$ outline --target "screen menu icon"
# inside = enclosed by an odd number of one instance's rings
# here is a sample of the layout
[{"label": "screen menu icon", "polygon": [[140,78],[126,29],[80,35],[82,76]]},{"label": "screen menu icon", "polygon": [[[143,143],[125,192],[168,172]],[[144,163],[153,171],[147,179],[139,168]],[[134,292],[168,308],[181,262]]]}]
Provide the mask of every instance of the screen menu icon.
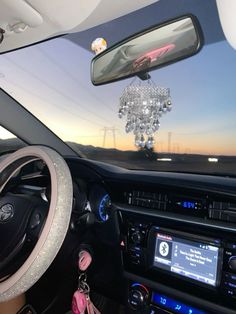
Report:
[{"label": "screen menu icon", "polygon": [[166,257],[167,257],[170,251],[169,245],[168,242],[162,241],[161,241],[159,245],[159,252],[161,256]]}]

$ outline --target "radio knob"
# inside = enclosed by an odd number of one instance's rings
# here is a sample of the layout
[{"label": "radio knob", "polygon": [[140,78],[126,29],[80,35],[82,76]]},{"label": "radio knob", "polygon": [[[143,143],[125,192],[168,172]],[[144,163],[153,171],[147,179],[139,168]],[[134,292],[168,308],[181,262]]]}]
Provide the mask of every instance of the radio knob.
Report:
[{"label": "radio knob", "polygon": [[131,236],[132,241],[136,244],[137,244],[141,243],[142,239],[142,236],[140,232],[139,231],[135,231],[137,232],[134,232]]},{"label": "radio knob", "polygon": [[234,271],[236,271],[236,256],[232,256],[232,258],[231,256],[228,262],[229,268]]},{"label": "radio knob", "polygon": [[148,298],[149,294],[147,289],[142,288],[142,286],[138,286],[130,290],[129,295],[128,302],[130,307],[134,310],[139,310],[143,308],[146,304],[146,302]]}]

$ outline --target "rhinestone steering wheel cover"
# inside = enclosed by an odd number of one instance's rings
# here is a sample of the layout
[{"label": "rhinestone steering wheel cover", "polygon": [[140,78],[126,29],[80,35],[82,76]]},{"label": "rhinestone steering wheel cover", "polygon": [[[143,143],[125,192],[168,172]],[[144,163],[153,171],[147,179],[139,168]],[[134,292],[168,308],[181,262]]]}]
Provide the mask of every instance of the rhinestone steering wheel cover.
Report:
[{"label": "rhinestone steering wheel cover", "polygon": [[0,174],[11,165],[17,162],[17,167],[14,168],[10,175],[1,186],[0,189],[1,191],[11,177],[24,165],[34,160],[40,159],[45,162],[49,170],[51,178],[51,200],[48,215],[46,221],[39,238],[32,252],[25,262],[14,274],[4,281],[0,283],[0,302],[9,300],[26,291],[38,281],[51,264],[58,252],[63,242],[67,232],[70,220],[72,207],[73,191],[71,175],[68,166],[62,157],[56,152],[49,148],[41,146],[30,146],[21,149],[7,157],[0,163]]}]

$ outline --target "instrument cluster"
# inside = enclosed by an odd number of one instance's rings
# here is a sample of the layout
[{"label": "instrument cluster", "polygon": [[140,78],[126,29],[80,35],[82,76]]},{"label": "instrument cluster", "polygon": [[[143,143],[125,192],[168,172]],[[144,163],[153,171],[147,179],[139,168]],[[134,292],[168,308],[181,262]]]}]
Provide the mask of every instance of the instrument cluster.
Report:
[{"label": "instrument cluster", "polygon": [[100,223],[104,223],[108,221],[111,215],[112,205],[110,196],[104,187],[100,184],[95,183],[91,185],[92,184],[88,185],[83,181],[80,180],[76,182],[74,189],[74,195],[76,204],[75,205],[76,210],[82,215],[87,212],[93,213],[95,217],[95,222]]},{"label": "instrument cluster", "polygon": [[96,184],[91,187],[89,195],[89,200],[92,212],[94,213],[98,222],[103,223],[108,221],[110,217],[111,213],[112,206],[111,199],[109,195],[103,186]]}]

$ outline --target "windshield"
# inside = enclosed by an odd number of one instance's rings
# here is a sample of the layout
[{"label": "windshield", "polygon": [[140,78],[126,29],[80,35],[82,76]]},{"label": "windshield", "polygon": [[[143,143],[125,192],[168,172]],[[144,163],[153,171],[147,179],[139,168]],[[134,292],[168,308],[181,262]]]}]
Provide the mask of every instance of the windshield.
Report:
[{"label": "windshield", "polygon": [[81,152],[85,157],[119,165],[127,168],[136,169],[213,173],[236,174],[236,125],[235,120],[236,114],[235,97],[236,52],[224,41],[204,46],[200,53],[190,58],[155,71],[151,72],[152,81],[159,86],[170,88],[173,106],[172,111],[160,119],[161,126],[155,137],[154,150],[146,150],[138,149],[134,144],[134,135],[125,133],[125,120],[118,118],[119,99],[125,87],[130,84],[131,79],[96,87],[90,81],[90,64],[93,57],[92,53],[64,38],[58,38],[37,45],[2,55],[0,59],[0,86],[37,117],[56,134],[76,151]]}]

